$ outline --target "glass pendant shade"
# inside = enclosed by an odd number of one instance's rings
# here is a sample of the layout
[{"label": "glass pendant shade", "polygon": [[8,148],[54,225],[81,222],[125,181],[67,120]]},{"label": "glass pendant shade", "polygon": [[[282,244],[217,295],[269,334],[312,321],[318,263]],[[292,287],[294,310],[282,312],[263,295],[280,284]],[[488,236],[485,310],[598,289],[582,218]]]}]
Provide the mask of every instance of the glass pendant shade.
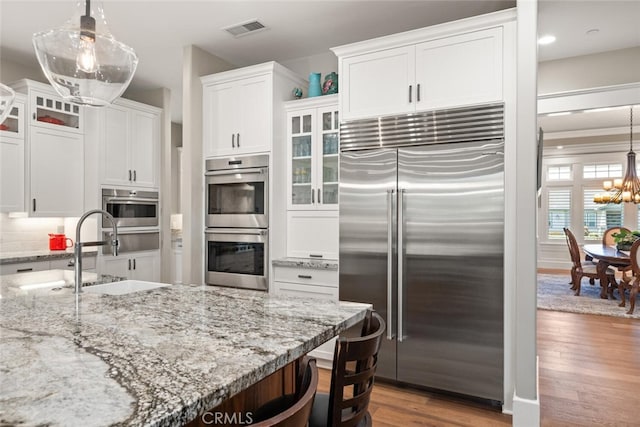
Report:
[{"label": "glass pendant shade", "polygon": [[133,49],[115,39],[108,29],[101,2],[78,1],[74,14],[63,26],[50,30],[33,34],[33,43],[38,60],[47,78],[58,93],[66,100],[81,104],[96,106],[108,105],[121,95],[128,86],[136,70],[138,59]]},{"label": "glass pendant shade", "polygon": [[9,87],[1,83],[0,84],[0,124],[4,121],[9,114],[11,110],[13,103],[15,99],[15,92]]}]

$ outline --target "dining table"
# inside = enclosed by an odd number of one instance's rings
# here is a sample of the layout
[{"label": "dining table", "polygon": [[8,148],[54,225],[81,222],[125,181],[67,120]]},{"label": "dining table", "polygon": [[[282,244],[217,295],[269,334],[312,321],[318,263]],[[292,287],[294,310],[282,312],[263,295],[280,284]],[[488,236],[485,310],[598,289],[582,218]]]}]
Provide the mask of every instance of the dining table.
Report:
[{"label": "dining table", "polygon": [[[585,244],[583,248],[584,253],[597,260],[596,271],[601,284],[607,284],[607,268],[614,267],[621,271],[627,270],[630,266],[631,262],[629,252],[618,250],[616,246],[600,244]],[[610,286],[602,285],[600,297],[607,300],[610,293],[613,300],[614,298],[612,294],[613,288]]]}]

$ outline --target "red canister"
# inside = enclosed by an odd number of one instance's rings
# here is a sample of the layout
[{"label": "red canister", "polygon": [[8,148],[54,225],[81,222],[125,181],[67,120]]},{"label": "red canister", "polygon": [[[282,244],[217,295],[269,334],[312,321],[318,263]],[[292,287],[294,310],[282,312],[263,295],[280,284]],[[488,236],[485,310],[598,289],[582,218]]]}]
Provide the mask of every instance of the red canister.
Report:
[{"label": "red canister", "polygon": [[71,238],[66,238],[65,234],[49,234],[49,250],[64,250],[73,246],[73,242]]}]

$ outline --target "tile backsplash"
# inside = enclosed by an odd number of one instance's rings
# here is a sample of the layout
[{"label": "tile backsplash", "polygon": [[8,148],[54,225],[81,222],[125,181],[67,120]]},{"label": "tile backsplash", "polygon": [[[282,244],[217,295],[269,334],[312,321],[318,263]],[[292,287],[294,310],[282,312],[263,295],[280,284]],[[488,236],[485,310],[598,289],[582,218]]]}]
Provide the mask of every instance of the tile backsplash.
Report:
[{"label": "tile backsplash", "polygon": [[[5,213],[0,213],[0,253],[48,250],[49,246],[49,233],[64,233],[75,241],[75,228],[78,218],[33,218],[11,217]],[[91,217],[83,224],[82,237],[83,240],[95,240],[97,231],[97,221]]]}]

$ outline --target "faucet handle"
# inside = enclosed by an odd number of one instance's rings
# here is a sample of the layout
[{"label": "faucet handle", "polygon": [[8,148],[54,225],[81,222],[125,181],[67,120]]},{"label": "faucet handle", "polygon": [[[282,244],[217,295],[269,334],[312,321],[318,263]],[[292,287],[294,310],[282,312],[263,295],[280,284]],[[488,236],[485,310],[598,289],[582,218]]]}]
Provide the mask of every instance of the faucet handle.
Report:
[{"label": "faucet handle", "polygon": [[118,254],[118,249],[119,243],[118,239],[113,239],[111,243],[113,250],[113,256],[117,256]]}]

